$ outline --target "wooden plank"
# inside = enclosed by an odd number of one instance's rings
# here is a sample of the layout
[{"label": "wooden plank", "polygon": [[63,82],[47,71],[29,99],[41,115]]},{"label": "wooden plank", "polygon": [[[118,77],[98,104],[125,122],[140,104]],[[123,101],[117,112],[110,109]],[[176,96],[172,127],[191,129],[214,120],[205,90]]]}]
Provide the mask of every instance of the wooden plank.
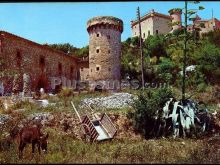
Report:
[{"label": "wooden plank", "polygon": [[75,111],[81,123],[82,123],[82,120],[78,112],[75,107],[75,106],[71,100],[71,103],[73,107],[73,108]]},{"label": "wooden plank", "polygon": [[115,126],[114,125],[111,120],[106,113],[102,116],[102,117],[100,121],[100,122],[102,126],[108,134],[110,138],[114,138],[112,137],[116,134],[117,130]]},{"label": "wooden plank", "polygon": [[94,125],[87,115],[86,115],[83,121],[81,122],[84,124],[88,125],[88,126],[90,130],[91,135],[90,135],[92,139],[92,141],[96,140],[99,134],[98,134],[97,130],[96,130]]}]

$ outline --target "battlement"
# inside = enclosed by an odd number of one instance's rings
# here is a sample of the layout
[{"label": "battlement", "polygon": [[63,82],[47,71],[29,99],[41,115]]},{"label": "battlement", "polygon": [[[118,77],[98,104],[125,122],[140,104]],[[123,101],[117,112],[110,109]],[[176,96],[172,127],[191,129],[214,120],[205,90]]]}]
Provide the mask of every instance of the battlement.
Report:
[{"label": "battlement", "polygon": [[170,14],[170,15],[175,14],[182,14],[182,9],[178,8],[173,8],[175,9],[172,9],[168,11]]},{"label": "battlement", "polygon": [[121,32],[122,34],[123,30],[123,21],[120,19],[110,16],[98,16],[100,17],[95,17],[91,19],[87,22],[87,31],[89,32],[93,29],[97,29],[95,28],[103,26],[105,27],[105,26],[110,29],[111,28],[112,28]]}]

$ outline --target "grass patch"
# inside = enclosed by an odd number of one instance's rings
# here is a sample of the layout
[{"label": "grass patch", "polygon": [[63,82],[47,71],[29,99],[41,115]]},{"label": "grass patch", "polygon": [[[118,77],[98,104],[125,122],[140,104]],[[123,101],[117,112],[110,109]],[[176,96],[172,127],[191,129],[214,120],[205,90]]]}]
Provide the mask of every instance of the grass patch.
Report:
[{"label": "grass patch", "polygon": [[[153,139],[149,140],[139,139],[132,139],[128,137],[121,139],[114,139],[107,141],[91,143],[93,144],[83,142],[75,138],[70,134],[63,133],[59,128],[53,127],[45,127],[44,131],[49,133],[48,154],[42,154],[40,155],[36,152],[32,159],[31,150],[31,145],[27,146],[24,151],[24,158],[21,160],[18,159],[18,144],[14,142],[9,150],[0,150],[0,163],[14,163],[18,164],[25,163],[56,163],[60,164],[73,163],[96,163],[94,164],[103,163],[220,163],[219,153],[220,155],[220,138],[216,137],[211,143],[206,139],[202,140],[190,139]],[[31,114],[41,112],[74,112],[70,103],[71,99],[77,107],[82,99],[87,98],[104,96],[108,96],[110,93],[101,93],[97,92],[88,94],[84,93],[77,95],[65,97],[65,99],[56,97],[56,96],[49,97],[49,103],[56,103],[56,106],[40,107],[30,102],[23,102],[15,106],[16,109],[26,109],[21,115],[21,119]],[[121,109],[102,109],[97,112],[103,112],[121,114],[125,115],[135,110],[132,108],[123,108]],[[209,109],[216,109],[216,104],[209,104]],[[134,90],[128,93],[134,94],[137,90]],[[180,92],[174,88],[174,92],[178,93]],[[15,122],[11,125],[15,125],[16,121]]]},{"label": "grass patch", "polygon": [[113,139],[112,141],[108,141],[98,142],[90,144],[79,140],[74,139],[69,136],[61,134],[55,129],[47,128],[45,132],[49,132],[49,142],[48,147],[49,149],[48,154],[44,155],[45,154],[40,155],[36,152],[33,158],[31,158],[31,144],[26,148],[24,154],[24,159],[20,160],[17,159],[17,146],[13,145],[11,150],[4,152],[0,152],[0,163],[57,163],[61,164],[70,163],[134,163],[207,163],[211,163],[219,161],[219,159],[215,153],[213,155],[212,151],[213,147],[207,145],[209,144],[204,143],[200,140],[184,139],[175,139],[177,140],[170,139],[148,140],[142,140],[137,141],[126,139],[121,140]]}]

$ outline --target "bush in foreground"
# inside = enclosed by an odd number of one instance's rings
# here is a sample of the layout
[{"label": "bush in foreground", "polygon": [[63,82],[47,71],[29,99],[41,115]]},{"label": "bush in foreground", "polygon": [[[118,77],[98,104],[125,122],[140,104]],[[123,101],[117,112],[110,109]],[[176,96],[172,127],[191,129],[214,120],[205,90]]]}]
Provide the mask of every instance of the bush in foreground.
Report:
[{"label": "bush in foreground", "polygon": [[132,105],[135,110],[134,112],[130,112],[128,115],[129,117],[133,119],[133,123],[135,130],[141,133],[145,138],[149,137],[154,125],[155,119],[156,111],[163,107],[163,106],[170,97],[173,97],[173,95],[172,91],[168,88],[159,88],[161,89],[156,89],[153,91],[148,90],[144,91],[140,91],[139,96],[138,94],[138,99],[135,99],[133,105]]}]

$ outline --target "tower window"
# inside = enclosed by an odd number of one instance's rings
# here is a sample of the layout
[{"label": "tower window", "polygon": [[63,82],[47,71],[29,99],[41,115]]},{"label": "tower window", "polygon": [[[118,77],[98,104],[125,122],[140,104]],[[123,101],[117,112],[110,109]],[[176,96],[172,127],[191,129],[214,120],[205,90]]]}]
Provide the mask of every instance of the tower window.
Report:
[{"label": "tower window", "polygon": [[96,53],[99,53],[99,49],[96,49]]},{"label": "tower window", "polygon": [[92,68],[91,71],[92,73]]},{"label": "tower window", "polygon": [[101,69],[98,67],[96,67],[96,71],[99,71]]},{"label": "tower window", "polygon": [[83,71],[83,67],[81,67],[81,71]]},{"label": "tower window", "polygon": [[158,30],[156,30],[156,34],[158,34]]},{"label": "tower window", "polygon": [[99,37],[99,33],[98,32],[96,36]]},{"label": "tower window", "polygon": [[108,50],[108,53],[110,53],[110,50]]},{"label": "tower window", "polygon": [[148,37],[150,34],[150,30],[148,30]]},{"label": "tower window", "polygon": [[143,38],[145,38],[145,33],[143,33]]}]

